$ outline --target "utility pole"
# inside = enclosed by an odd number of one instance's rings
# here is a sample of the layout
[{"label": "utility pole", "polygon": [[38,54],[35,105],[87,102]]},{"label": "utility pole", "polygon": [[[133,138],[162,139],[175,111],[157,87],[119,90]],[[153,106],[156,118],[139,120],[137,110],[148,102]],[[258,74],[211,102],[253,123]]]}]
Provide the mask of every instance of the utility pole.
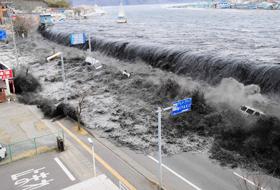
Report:
[{"label": "utility pole", "polygon": [[159,189],[162,190],[163,185],[162,172],[162,127],[161,122],[162,116],[162,112],[172,110],[171,115],[174,116],[182,113],[185,112],[191,111],[192,99],[193,98],[189,98],[182,100],[172,103],[174,104],[170,107],[164,108],[158,107],[158,110],[156,111],[158,115],[158,147],[159,173]]},{"label": "utility pole", "polygon": [[12,30],[13,38],[14,48],[16,59],[16,67],[20,66],[19,65],[19,58],[17,49],[16,40],[14,26],[12,18],[11,20]]},{"label": "utility pole", "polygon": [[[16,42],[16,38],[15,33],[13,20],[11,16],[12,9],[11,8],[7,6],[7,8],[10,13],[8,13],[9,15],[10,20],[12,28],[13,43],[14,45],[14,51],[16,58],[16,68],[19,64],[19,58],[17,48]],[[14,68],[14,65],[13,66]]]},{"label": "utility pole", "polygon": [[158,108],[157,112],[158,114],[158,148],[159,170],[159,189],[161,190],[163,186],[162,173],[162,124],[161,126],[162,113],[163,111],[167,111],[172,109],[172,107],[163,108],[163,109],[159,107]]},{"label": "utility pole", "polygon": [[162,110],[159,106],[158,108],[158,112],[157,110],[158,116],[158,148],[159,150],[158,155],[159,159],[158,157],[159,161],[159,189],[161,190],[162,188],[162,144],[161,140],[162,142],[161,133],[161,120]]},{"label": "utility pole", "polygon": [[63,54],[61,51],[60,58],[61,56],[62,71],[63,86],[64,92],[64,104],[68,103],[67,102],[67,99],[66,86],[65,72],[64,67],[64,61]]},{"label": "utility pole", "polygon": [[65,75],[64,62],[63,53],[61,52],[57,52],[59,53],[55,53],[54,55],[48,57],[47,60],[48,62],[55,58],[60,56],[61,60],[62,73],[63,85],[64,101],[65,105],[67,103],[67,99],[66,86],[66,81],[65,77],[66,79]]},{"label": "utility pole", "polygon": [[88,50],[90,54],[92,48],[91,47],[91,36],[89,32],[88,34],[88,43],[89,49]]}]

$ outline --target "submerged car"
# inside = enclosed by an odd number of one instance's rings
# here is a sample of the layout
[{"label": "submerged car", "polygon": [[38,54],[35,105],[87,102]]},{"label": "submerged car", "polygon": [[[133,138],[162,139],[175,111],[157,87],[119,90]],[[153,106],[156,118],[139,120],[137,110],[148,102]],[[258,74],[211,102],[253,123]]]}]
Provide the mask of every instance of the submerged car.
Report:
[{"label": "submerged car", "polygon": [[245,105],[242,105],[240,108],[241,112],[247,115],[257,116],[257,117],[265,115],[263,112],[258,110]]},{"label": "submerged car", "polygon": [[5,158],[7,155],[6,149],[3,145],[2,147],[2,144],[0,144],[0,160],[6,159]]}]

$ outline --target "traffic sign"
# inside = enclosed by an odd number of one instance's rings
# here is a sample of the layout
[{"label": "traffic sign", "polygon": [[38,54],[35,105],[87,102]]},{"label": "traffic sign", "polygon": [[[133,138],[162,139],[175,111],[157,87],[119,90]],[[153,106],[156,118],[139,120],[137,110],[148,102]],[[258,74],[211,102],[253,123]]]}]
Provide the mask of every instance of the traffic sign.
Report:
[{"label": "traffic sign", "polygon": [[174,103],[173,104],[171,115],[173,115],[174,116],[179,114],[185,112],[191,111],[192,102],[192,98],[186,98],[188,99],[181,100]]},{"label": "traffic sign", "polygon": [[7,69],[9,70],[0,70],[0,78],[1,80],[12,79],[13,77],[13,73],[12,69]]},{"label": "traffic sign", "polygon": [[84,44],[86,41],[86,34],[84,33],[78,33],[76,34],[71,34],[70,37],[70,43],[71,45]]}]

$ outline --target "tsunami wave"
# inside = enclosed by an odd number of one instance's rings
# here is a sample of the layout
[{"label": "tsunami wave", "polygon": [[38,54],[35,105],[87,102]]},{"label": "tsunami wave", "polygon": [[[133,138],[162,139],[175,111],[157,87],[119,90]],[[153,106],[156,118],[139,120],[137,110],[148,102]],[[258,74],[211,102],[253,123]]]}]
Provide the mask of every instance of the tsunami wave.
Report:
[{"label": "tsunami wave", "polygon": [[[97,37],[91,39],[92,51],[98,51],[106,55],[118,58],[124,60],[141,60],[152,66],[181,75],[191,76],[192,78],[205,81],[213,85],[217,84],[224,78],[232,77],[246,85],[253,84],[259,85],[262,93],[280,93],[280,65],[274,64],[255,64],[254,62],[243,60],[237,60],[222,58],[218,58],[211,55],[200,55],[193,52],[184,50],[167,48],[153,45],[125,41],[109,40],[102,38],[95,38]],[[54,32],[51,29],[41,25],[38,30],[42,35],[47,39],[66,46],[71,46],[69,39],[71,34]],[[88,49],[88,43],[85,44],[72,46],[77,48],[84,49]]]}]

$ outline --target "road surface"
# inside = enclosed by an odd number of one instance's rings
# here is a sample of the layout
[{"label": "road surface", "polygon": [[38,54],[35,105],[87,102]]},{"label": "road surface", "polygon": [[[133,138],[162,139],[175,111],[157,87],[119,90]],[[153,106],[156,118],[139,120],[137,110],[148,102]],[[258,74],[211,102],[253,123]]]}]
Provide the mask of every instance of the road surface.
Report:
[{"label": "road surface", "polygon": [[33,158],[27,159],[22,160],[11,163],[1,167],[0,172],[1,179],[0,177],[1,190],[32,190],[36,189],[41,190],[56,190],[67,187],[78,182],[78,179],[74,176],[69,168],[63,163],[59,157],[59,154],[53,152],[39,155]]}]

